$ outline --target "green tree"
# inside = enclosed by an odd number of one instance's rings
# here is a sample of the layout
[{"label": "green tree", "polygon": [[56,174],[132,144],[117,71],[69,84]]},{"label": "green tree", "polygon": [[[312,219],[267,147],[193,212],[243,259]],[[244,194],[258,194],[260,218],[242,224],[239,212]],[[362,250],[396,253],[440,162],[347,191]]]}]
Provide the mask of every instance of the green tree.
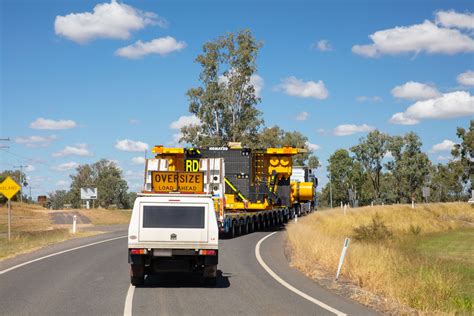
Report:
[{"label": "green tree", "polygon": [[128,186],[126,182],[122,177],[122,172],[114,163],[108,160],[103,159],[93,164],[79,166],[76,170],[76,174],[71,175],[71,201],[75,207],[80,207],[80,188],[89,187],[97,187],[98,195],[96,202],[100,207],[108,207],[113,204],[120,208],[130,207],[129,204]]},{"label": "green tree", "polygon": [[445,202],[461,200],[466,200],[469,196],[464,192],[463,179],[464,167],[460,160],[454,160],[444,164],[438,164],[431,167],[431,188],[430,201]]},{"label": "green tree", "polygon": [[365,173],[367,173],[372,184],[373,194],[373,199],[379,200],[380,196],[380,190],[382,169],[382,161],[387,151],[389,139],[389,136],[377,130],[374,130],[368,134],[366,138],[361,138],[358,145],[354,146],[350,149],[355,155],[357,161],[359,161],[363,168]]},{"label": "green tree", "polygon": [[46,205],[47,208],[60,209],[64,208],[64,205],[70,203],[70,196],[66,190],[57,190],[48,194],[48,199]]},{"label": "green tree", "polygon": [[430,172],[430,167],[431,163],[427,155],[421,151],[422,144],[418,135],[413,132],[409,132],[403,137],[398,136],[390,137],[388,147],[393,157],[392,161],[387,162],[386,166],[393,177],[392,184],[398,201],[403,202],[409,202],[413,196],[421,199],[421,190],[424,185],[429,185],[426,181],[426,177]]},{"label": "green tree", "polygon": [[467,130],[461,127],[457,127],[457,135],[461,142],[455,145],[452,151],[452,155],[456,158],[460,160],[463,167],[463,174],[462,178],[465,183],[471,182],[471,191],[474,180],[474,124],[474,120],[470,120],[470,124],[468,132]]},{"label": "green tree", "polygon": [[196,59],[202,68],[199,79],[202,86],[190,89],[186,92],[190,102],[189,111],[201,121],[201,125],[196,125],[183,127],[181,131],[183,136],[180,141],[187,142],[197,146],[207,146],[211,145],[218,146],[225,145],[229,142],[240,142],[247,146],[253,144],[256,140],[258,132],[262,124],[261,113],[255,106],[260,100],[255,93],[255,89],[250,80],[257,70],[256,61],[261,44],[253,36],[248,29],[237,33],[230,33],[215,40],[204,44],[203,51]]},{"label": "green tree", "polygon": [[329,157],[328,162],[329,164],[327,168],[328,174],[332,188],[333,204],[337,206],[342,202],[345,203],[349,203],[349,188],[355,193],[360,194],[363,182],[365,177],[360,163],[350,156],[348,151],[345,149],[338,149]]}]

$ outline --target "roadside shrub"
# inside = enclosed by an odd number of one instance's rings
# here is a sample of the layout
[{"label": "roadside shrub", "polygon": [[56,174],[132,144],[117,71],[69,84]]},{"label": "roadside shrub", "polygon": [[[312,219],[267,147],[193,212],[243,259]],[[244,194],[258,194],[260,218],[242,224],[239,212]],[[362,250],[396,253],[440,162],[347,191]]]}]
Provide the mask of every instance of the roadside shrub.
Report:
[{"label": "roadside shrub", "polygon": [[353,229],[354,233],[353,238],[358,241],[363,241],[372,242],[385,240],[391,238],[393,234],[392,233],[385,224],[377,212],[372,218],[372,222],[367,225],[361,225]]},{"label": "roadside shrub", "polygon": [[413,226],[415,225],[410,225],[410,229],[409,229],[412,234],[416,236],[420,234],[421,232],[421,227],[419,225]]}]

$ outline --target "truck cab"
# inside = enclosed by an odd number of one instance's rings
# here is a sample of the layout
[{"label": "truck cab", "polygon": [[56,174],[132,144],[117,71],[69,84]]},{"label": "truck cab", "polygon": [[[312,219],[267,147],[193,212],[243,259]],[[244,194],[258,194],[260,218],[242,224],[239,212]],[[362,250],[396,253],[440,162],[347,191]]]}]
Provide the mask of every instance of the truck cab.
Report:
[{"label": "truck cab", "polygon": [[131,285],[143,285],[146,276],[166,272],[196,272],[202,274],[207,285],[214,285],[216,281],[218,258],[218,245],[219,233],[212,195],[198,194],[166,193],[162,194],[154,193],[141,193],[135,201],[128,232],[128,259],[130,266]]}]

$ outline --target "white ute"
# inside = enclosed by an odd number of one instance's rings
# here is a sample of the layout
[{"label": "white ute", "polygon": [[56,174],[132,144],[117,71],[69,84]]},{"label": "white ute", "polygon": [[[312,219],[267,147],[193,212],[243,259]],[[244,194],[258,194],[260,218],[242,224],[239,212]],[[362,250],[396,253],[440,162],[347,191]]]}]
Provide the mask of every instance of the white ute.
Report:
[{"label": "white ute", "polygon": [[207,285],[215,285],[216,281],[218,258],[218,228],[212,195],[171,193],[167,194],[144,193],[139,195],[135,201],[128,232],[128,260],[131,266],[130,272],[132,285],[143,285],[145,276],[165,272],[198,272],[202,274]]}]

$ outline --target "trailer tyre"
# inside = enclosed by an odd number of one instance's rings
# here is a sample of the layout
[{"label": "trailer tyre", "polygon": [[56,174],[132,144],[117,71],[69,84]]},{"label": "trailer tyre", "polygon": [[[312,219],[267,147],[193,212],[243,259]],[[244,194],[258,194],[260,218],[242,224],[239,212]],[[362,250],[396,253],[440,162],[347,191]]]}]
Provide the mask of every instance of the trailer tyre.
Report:
[{"label": "trailer tyre", "polygon": [[204,282],[206,286],[210,286],[213,287],[217,285],[217,277],[209,277],[204,279]]},{"label": "trailer tyre", "polygon": [[140,286],[144,285],[144,276],[140,277],[137,277],[131,276],[131,285],[136,286]]}]

